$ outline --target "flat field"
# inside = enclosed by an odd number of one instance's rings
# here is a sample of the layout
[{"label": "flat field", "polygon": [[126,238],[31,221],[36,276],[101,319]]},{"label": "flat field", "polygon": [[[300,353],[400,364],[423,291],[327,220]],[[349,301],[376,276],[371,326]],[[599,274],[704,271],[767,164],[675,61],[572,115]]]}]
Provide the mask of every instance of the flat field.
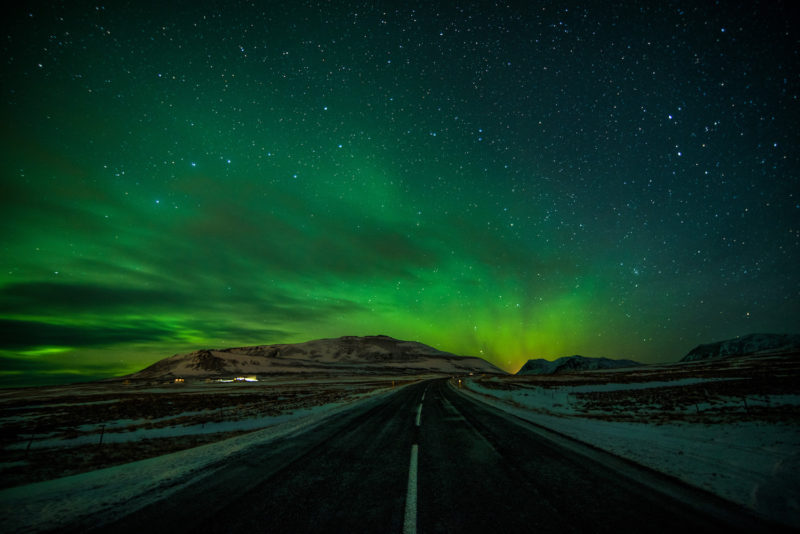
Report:
[{"label": "flat field", "polygon": [[734,422],[749,421],[797,423],[800,419],[800,405],[797,398],[800,393],[800,354],[737,357],[715,360],[552,375],[530,375],[480,378],[472,382],[488,393],[502,397],[515,404],[542,412],[558,415],[575,415],[612,421],[642,422],[652,424],[680,421],[694,423]]},{"label": "flat field", "polygon": [[84,472],[152,457],[217,441],[265,428],[350,402],[412,381],[377,376],[361,377],[304,376],[280,376],[252,382],[204,383],[133,382],[113,381],[60,386],[0,390],[0,489]]}]

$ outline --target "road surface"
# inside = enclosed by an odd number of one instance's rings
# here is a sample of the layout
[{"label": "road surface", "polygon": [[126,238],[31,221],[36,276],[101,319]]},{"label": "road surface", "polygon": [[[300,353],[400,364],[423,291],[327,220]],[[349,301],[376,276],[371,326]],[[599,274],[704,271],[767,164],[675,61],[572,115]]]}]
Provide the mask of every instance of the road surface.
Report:
[{"label": "road surface", "polygon": [[385,398],[351,410],[303,434],[275,440],[230,458],[226,467],[162,500],[108,524],[97,525],[99,531],[148,533],[153,532],[504,532],[679,532],[690,527],[704,532],[765,531],[775,529],[724,501],[626,461],[546,431],[465,396],[444,379],[410,385]]}]

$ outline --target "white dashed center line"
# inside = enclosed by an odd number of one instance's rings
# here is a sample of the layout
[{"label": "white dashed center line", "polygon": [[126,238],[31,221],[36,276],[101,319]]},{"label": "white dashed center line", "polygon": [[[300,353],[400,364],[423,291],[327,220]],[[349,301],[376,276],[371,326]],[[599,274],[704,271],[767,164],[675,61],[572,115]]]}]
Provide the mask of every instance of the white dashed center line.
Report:
[{"label": "white dashed center line", "polygon": [[418,455],[418,444],[413,444],[411,450],[409,473],[408,481],[406,505],[403,530],[404,534],[415,534],[417,530],[417,477]]},{"label": "white dashed center line", "polygon": [[419,427],[421,423],[421,415],[422,405],[421,403],[418,407],[417,411],[416,420],[416,426]]}]

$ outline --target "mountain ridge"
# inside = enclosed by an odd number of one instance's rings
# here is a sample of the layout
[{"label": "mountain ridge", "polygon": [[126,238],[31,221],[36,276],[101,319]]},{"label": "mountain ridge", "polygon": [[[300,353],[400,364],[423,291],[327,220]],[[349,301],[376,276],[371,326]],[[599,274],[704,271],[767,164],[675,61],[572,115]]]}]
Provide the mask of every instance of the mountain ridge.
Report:
[{"label": "mountain ridge", "polygon": [[730,357],[735,356],[781,354],[792,352],[800,352],[800,334],[776,334],[754,333],[744,336],[696,346],[679,361],[684,362],[689,362]]},{"label": "mountain ridge", "polygon": [[507,374],[482,358],[470,356],[460,356],[439,350],[419,342],[399,340],[383,335],[371,336],[345,336],[337,338],[326,338],[291,344],[260,345],[219,349],[202,349],[188,353],[170,356],[126,377],[134,379],[151,378],[209,378],[240,375],[279,374],[321,372],[367,374],[386,372],[406,374],[431,373],[451,373],[473,372]]},{"label": "mountain ridge", "polygon": [[552,361],[541,359],[530,359],[517,371],[516,375],[545,374],[554,374],[602,369],[612,369],[644,365],[642,363],[631,360],[621,359],[613,359],[602,357],[587,357],[579,355],[571,355],[573,356],[562,357]]}]

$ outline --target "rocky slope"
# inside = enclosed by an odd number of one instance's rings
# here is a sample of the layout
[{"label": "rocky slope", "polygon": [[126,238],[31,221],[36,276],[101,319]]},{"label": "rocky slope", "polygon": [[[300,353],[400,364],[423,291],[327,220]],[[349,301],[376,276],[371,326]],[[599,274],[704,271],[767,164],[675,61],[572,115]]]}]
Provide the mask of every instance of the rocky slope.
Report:
[{"label": "rocky slope", "polygon": [[605,358],[596,358],[575,355],[567,357],[563,357],[554,361],[550,361],[542,359],[528,360],[516,374],[520,375],[533,374],[554,374],[601,369],[610,369],[639,366],[641,363],[630,360],[620,360]]},{"label": "rocky slope", "polygon": [[751,334],[741,337],[713,343],[700,345],[696,347],[679,361],[688,362],[711,359],[722,358],[732,356],[784,354],[794,352],[800,352],[800,335],[780,334]]},{"label": "rocky slope", "polygon": [[201,350],[186,354],[180,354],[161,360],[142,370],[126,377],[136,379],[176,378],[221,378],[251,375],[286,373],[309,373],[402,374],[435,373],[452,374],[469,372],[506,374],[481,358],[458,356],[438,350],[418,342],[398,340],[385,335],[361,337],[349,336],[331,339],[323,339],[295,344],[281,344],[222,349]]}]

